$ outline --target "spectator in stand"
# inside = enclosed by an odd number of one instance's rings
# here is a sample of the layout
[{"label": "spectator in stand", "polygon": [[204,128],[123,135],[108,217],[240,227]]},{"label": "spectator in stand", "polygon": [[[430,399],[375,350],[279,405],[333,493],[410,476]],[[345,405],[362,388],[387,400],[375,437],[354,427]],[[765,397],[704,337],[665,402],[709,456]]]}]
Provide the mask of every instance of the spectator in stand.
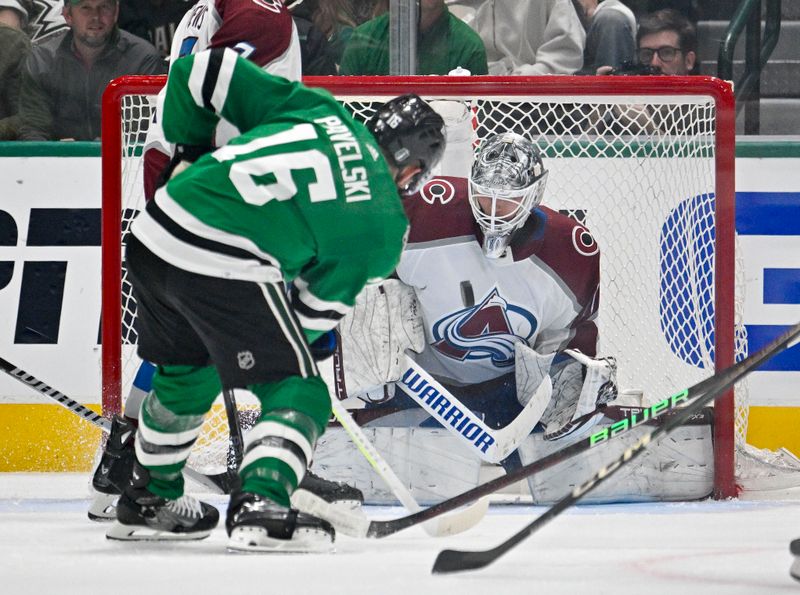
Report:
[{"label": "spectator in stand", "polygon": [[30,50],[30,40],[24,30],[27,24],[29,12],[26,0],[0,0],[0,140],[13,140],[17,138],[19,127],[19,117],[17,113],[19,108],[19,93],[21,73],[25,60]]},{"label": "spectator in stand", "polygon": [[193,6],[193,0],[125,0],[120,5],[119,28],[151,42],[164,58],[169,56],[171,46],[174,33],[183,16]]},{"label": "spectator in stand", "polygon": [[[626,71],[615,70],[610,66],[601,66],[596,74],[636,74],[691,75],[696,65],[696,52],[697,40],[695,27],[684,15],[674,9],[663,9],[640,17],[637,39],[637,52],[638,64]],[[619,105],[604,113],[591,115],[586,119],[596,126],[605,125],[608,130],[618,131],[637,129],[650,134],[689,134],[696,130],[699,123],[690,121],[686,118],[684,109],[656,109],[653,105],[637,104]]]},{"label": "spectator in stand", "polygon": [[640,64],[648,65],[666,75],[686,75],[695,74],[697,59],[697,41],[696,28],[689,19],[675,9],[663,9],[641,17],[637,37],[637,53]]},{"label": "spectator in stand", "polygon": [[[474,75],[488,74],[486,52],[481,38],[462,21],[450,13],[444,0],[419,0],[419,22],[417,44],[417,74],[428,74],[445,75],[459,67],[467,70]],[[389,75],[389,13],[383,13],[356,28],[345,48],[340,69],[341,75]]]},{"label": "spectator in stand", "polygon": [[152,44],[117,28],[119,7],[116,0],[65,0],[63,15],[69,27],[68,31],[51,37],[34,46],[23,71],[20,95],[21,139],[26,140],[94,140],[100,138],[100,114],[102,93],[111,80],[124,74],[160,74],[166,72],[166,64]]},{"label": "spectator in stand", "polygon": [[375,0],[297,0],[288,6],[298,28],[303,56],[303,75],[333,75],[338,74],[344,49],[355,28],[378,14],[387,11],[382,2],[376,4]]},{"label": "spectator in stand", "polygon": [[[479,34],[485,46],[488,60],[489,75],[510,75],[573,74],[582,67],[586,33],[571,0],[482,0],[477,6],[471,25]],[[476,0],[464,0],[467,6],[476,6]]]},{"label": "spectator in stand", "polygon": [[314,24],[314,17],[317,11],[317,0],[297,0],[293,3],[287,5],[297,29],[300,45],[302,69],[303,74],[309,76],[337,75],[337,64],[328,40],[323,32]]},{"label": "spectator in stand", "polygon": [[582,21],[587,31],[583,59],[583,66],[578,74],[594,74],[602,66],[609,66],[614,69],[634,62],[636,57],[636,41],[637,25],[635,16],[631,9],[619,0],[574,0],[577,9],[582,11]]},{"label": "spectator in stand", "polygon": [[[650,70],[644,74],[685,75],[695,74],[697,66],[697,38],[695,25],[681,13],[672,9],[664,9],[641,16],[637,36],[637,48],[636,52],[638,65]],[[614,68],[608,64],[597,68],[598,75],[614,73]]]}]

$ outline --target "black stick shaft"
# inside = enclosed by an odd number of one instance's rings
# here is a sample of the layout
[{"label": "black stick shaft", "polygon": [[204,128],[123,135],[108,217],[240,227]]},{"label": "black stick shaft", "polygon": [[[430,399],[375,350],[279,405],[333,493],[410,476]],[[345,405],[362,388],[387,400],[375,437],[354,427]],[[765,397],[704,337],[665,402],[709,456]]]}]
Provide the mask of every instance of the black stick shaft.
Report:
[{"label": "black stick shaft", "polygon": [[111,424],[107,419],[48,385],[29,373],[0,357],[0,368],[9,375],[38,392],[53,399],[61,405],[84,419],[99,427],[107,433],[110,432]]},{"label": "black stick shaft", "polygon": [[739,380],[794,342],[800,334],[800,322],[755,354],[677,395],[693,401],[651,432],[644,435],[618,458],[598,471],[591,479],[576,488],[569,494],[521,530],[497,546],[488,550],[478,551],[443,550],[438,556],[433,567],[433,573],[444,573],[483,568],[496,560],[564,511],[572,506],[614,474],[623,466],[636,458],[659,436],[667,434],[697,413],[705,406],[728,391]]},{"label": "black stick shaft", "polygon": [[223,400],[225,405],[230,435],[230,444],[231,454],[230,458],[234,468],[238,469],[243,459],[243,435],[234,393],[233,389],[223,389]]}]

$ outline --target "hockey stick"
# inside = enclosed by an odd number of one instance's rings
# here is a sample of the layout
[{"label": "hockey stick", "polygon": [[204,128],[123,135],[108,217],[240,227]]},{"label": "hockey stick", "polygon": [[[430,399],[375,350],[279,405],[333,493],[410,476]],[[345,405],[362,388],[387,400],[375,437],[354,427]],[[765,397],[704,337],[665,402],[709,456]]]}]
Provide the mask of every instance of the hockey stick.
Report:
[{"label": "hockey stick", "polygon": [[[332,405],[333,414],[359,451],[392,491],[404,507],[412,513],[420,511],[420,507],[410,492],[373,445],[341,402],[348,398],[342,364],[341,341],[338,337],[332,359],[334,370]],[[344,533],[354,537],[367,537],[369,528],[371,524],[364,515],[345,511],[312,494],[306,490],[297,490],[292,496],[292,502],[294,506],[331,522]],[[431,536],[447,536],[465,531],[479,522],[488,510],[488,498],[474,503],[455,514],[440,518],[437,523],[428,523],[423,525],[424,530]],[[465,504],[471,504],[474,499]]]},{"label": "hockey stick", "polygon": [[[333,402],[333,413],[359,450],[386,483],[404,507],[413,513],[422,510],[407,488],[372,444],[346,409],[338,402]],[[484,498],[471,505],[451,515],[438,517],[435,522],[429,521],[423,525],[423,529],[431,536],[444,536],[456,534],[467,530],[475,525],[485,516],[489,503],[488,498]],[[369,528],[367,524],[363,529],[362,536],[366,536]]]},{"label": "hockey stick", "polygon": [[[0,368],[9,375],[38,392],[55,400],[71,412],[85,420],[97,426],[106,433],[110,433],[112,423],[107,419],[48,385],[31,374],[0,357]],[[228,473],[216,475],[205,475],[185,466],[184,471],[187,477],[201,485],[216,492],[226,494],[231,492],[231,479]]]},{"label": "hockey stick", "polygon": [[549,376],[545,376],[537,391],[516,418],[502,429],[491,429],[416,362],[406,354],[404,362],[405,370],[397,384],[403,385],[403,390],[445,428],[457,437],[476,455],[482,459],[492,463],[498,463],[511,454],[530,433],[539,421],[551,397],[552,385]]},{"label": "hockey stick", "polygon": [[[420,507],[410,492],[373,445],[341,402],[348,398],[342,364],[341,341],[338,337],[332,360],[334,371],[332,405],[333,414],[359,451],[392,491],[404,507],[412,513],[420,511]],[[312,494],[306,490],[296,490],[292,496],[292,502],[295,507],[325,519],[332,523],[344,533],[354,537],[367,537],[371,524],[364,515],[345,511]],[[422,526],[428,534],[434,536],[451,535],[465,531],[479,522],[485,515],[489,505],[488,498],[474,503],[455,514],[439,519],[437,523],[428,523]],[[472,499],[464,504],[470,504],[477,499]]]},{"label": "hockey stick", "polygon": [[[529,476],[549,468],[591,448],[592,444],[587,444],[588,440],[582,440],[533,462],[509,472],[503,475],[413,514],[390,520],[375,520],[370,522],[366,537],[382,538],[425,522],[438,516],[460,507],[464,506],[480,498],[487,497],[499,490],[509,486]],[[586,421],[603,410],[605,406],[600,407],[574,420],[578,422]]]},{"label": "hockey stick", "polygon": [[[497,491],[582,453],[599,443],[605,432],[601,431],[568,446],[492,480],[414,514],[386,521],[371,521],[367,536],[379,538],[387,536],[411,527]],[[625,432],[672,409],[672,398],[667,398],[636,414],[617,422],[614,427],[614,436]],[[721,374],[734,371],[747,373],[760,363],[752,364],[751,358],[746,358],[725,371],[705,379],[687,389],[692,396],[696,396],[716,386]],[[574,421],[582,422],[602,411],[606,405],[602,405],[592,412]]]},{"label": "hockey stick", "polygon": [[[800,322],[755,354],[721,372],[698,384],[670,397],[658,413],[674,408],[681,403],[688,403],[662,424],[643,436],[614,461],[598,470],[592,478],[573,489],[570,493],[525,527],[497,546],[488,550],[478,551],[443,550],[439,553],[432,569],[433,573],[448,573],[482,568],[489,565],[564,511],[574,505],[587,494],[600,485],[623,466],[636,458],[659,436],[666,435],[730,389],[737,382],[763,363],[798,341],[800,334]],[[615,435],[615,426],[621,432],[627,428],[617,423],[592,435],[589,440],[597,443],[607,440]]]},{"label": "hockey stick", "polygon": [[223,398],[229,427],[230,441],[230,448],[228,458],[228,469],[238,470],[243,458],[244,443],[241,425],[235,397],[234,390],[225,388],[223,391]]}]

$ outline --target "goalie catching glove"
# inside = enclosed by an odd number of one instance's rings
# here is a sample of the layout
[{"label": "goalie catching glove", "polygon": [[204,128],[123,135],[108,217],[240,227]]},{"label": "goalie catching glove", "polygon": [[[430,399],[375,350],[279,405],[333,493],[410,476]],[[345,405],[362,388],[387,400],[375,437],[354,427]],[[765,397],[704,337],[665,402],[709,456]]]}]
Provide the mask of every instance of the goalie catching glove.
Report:
[{"label": "goalie catching glove", "polygon": [[368,402],[381,402],[390,399],[394,393],[394,382],[400,379],[403,358],[406,350],[410,349],[418,353],[424,349],[425,343],[424,327],[414,289],[395,279],[390,279],[379,284],[365,287],[356,299],[354,307],[342,320],[339,327],[343,371],[344,393],[349,397],[357,397]]},{"label": "goalie catching glove", "polygon": [[616,399],[617,395],[616,374],[616,362],[613,357],[591,358],[576,350],[567,349],[558,353],[568,356],[554,365],[552,363],[556,354],[541,355],[523,343],[517,343],[515,371],[518,401],[524,406],[545,376],[549,374],[553,384],[552,397],[541,418],[541,423],[545,426],[544,439],[550,441],[573,435],[579,430],[588,430],[602,417],[602,413],[582,419],[598,407]]}]

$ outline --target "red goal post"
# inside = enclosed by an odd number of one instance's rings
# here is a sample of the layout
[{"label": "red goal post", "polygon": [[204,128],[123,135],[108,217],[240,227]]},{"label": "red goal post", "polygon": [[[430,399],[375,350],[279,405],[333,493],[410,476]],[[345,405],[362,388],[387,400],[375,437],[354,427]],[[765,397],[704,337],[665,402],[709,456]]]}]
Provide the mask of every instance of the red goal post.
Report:
[{"label": "red goal post", "polygon": [[[747,349],[737,330],[734,169],[735,115],[732,85],[712,77],[619,76],[459,77],[417,76],[409,77],[310,77],[303,82],[327,89],[364,119],[377,104],[407,91],[444,102],[444,109],[456,112],[466,105],[469,137],[463,147],[472,148],[491,130],[513,129],[528,135],[542,150],[546,164],[551,170],[543,204],[564,210],[585,222],[601,246],[600,352],[618,357],[622,389],[643,390],[648,400],[663,398],[729,365]],[[125,76],[111,82],[103,97],[102,161],[102,278],[103,282],[102,365],[103,414],[119,412],[136,363],[124,326],[129,326],[134,315],[123,292],[122,231],[128,227],[121,214],[136,212],[140,207],[128,201],[136,192],[136,161],[140,155],[149,102],[167,81],[164,76]],[[715,461],[715,498],[736,496],[734,448],[746,425],[747,403],[735,407],[732,392],[716,402],[714,433]],[[470,152],[455,156],[467,173]],[[455,136],[465,129],[449,121]]]}]

